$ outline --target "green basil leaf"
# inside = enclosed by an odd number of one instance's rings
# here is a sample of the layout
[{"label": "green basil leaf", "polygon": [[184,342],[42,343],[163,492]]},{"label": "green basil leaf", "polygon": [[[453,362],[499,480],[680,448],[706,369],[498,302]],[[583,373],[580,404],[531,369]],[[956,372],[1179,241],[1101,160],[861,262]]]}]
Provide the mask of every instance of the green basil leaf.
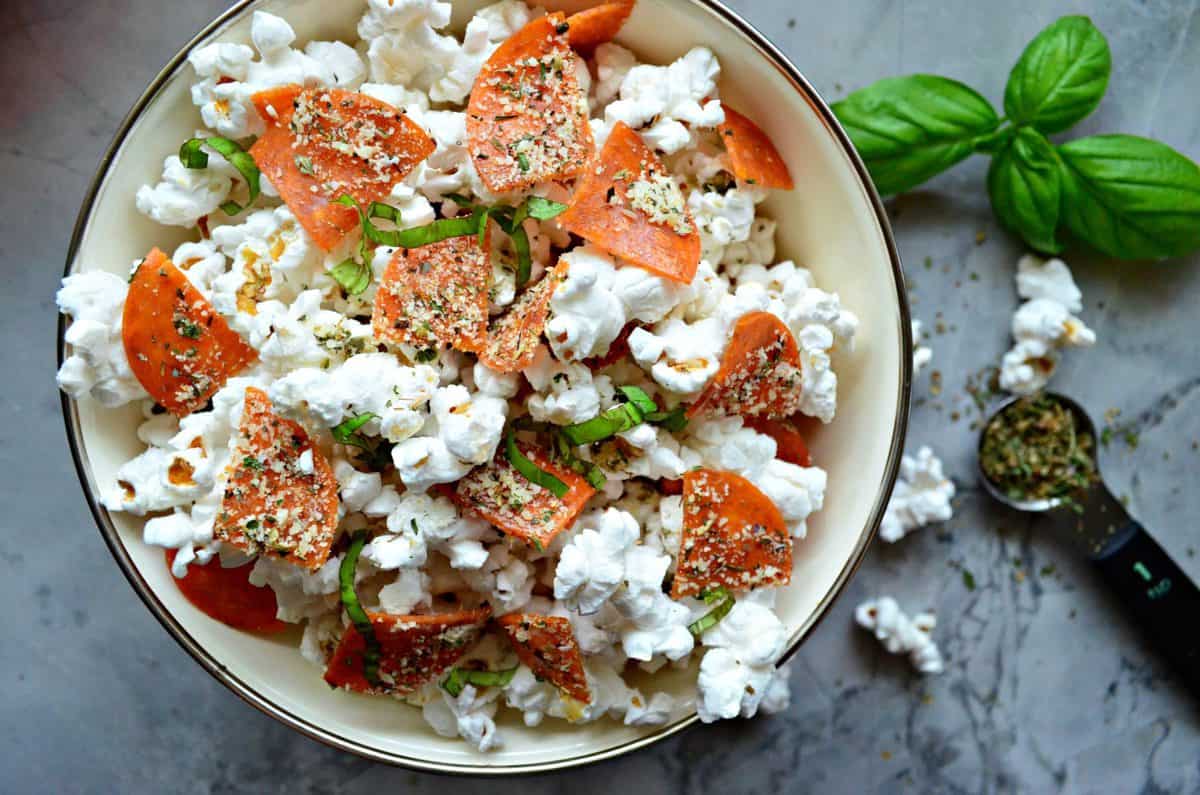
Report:
[{"label": "green basil leaf", "polygon": [[545,488],[561,499],[570,491],[569,487],[555,476],[542,470],[522,453],[516,445],[514,432],[509,430],[506,440],[506,455],[509,461],[516,470],[529,481]]},{"label": "green basil leaf", "polygon": [[365,262],[360,262],[351,257],[334,266],[328,273],[345,291],[349,295],[357,295],[363,293],[369,286],[372,280],[373,274],[371,266]]},{"label": "green basil leaf", "polygon": [[369,412],[356,415],[331,428],[331,432],[335,440],[339,443],[353,445],[365,449],[369,447],[366,441],[358,431],[367,423],[376,418],[376,414]]},{"label": "green basil leaf", "polygon": [[191,138],[180,147],[179,159],[186,168],[195,170],[207,168],[209,156],[200,148],[206,145],[220,154],[238,171],[246,182],[249,190],[249,197],[245,206],[230,200],[223,202],[219,207],[228,215],[236,215],[254,202],[261,191],[260,179],[261,173],[252,156],[234,141],[221,137]]},{"label": "green basil leaf", "polygon": [[591,462],[580,458],[576,455],[568,439],[556,429],[546,429],[553,433],[554,450],[556,460],[579,474],[594,488],[600,490],[606,483],[606,477],[601,469]]},{"label": "green basil leaf", "polygon": [[640,425],[644,420],[644,413],[633,403],[624,403],[606,410],[599,415],[583,422],[561,427],[560,432],[575,446],[585,445],[604,440]]},{"label": "green basil leaf", "polygon": [[938,76],[919,74],[905,77],[886,79],[855,92],[833,105],[833,109],[861,155],[880,193],[886,195],[899,193],[915,187],[967,157],[997,129],[1000,122],[994,109],[978,92],[959,82]]},{"label": "green basil leaf", "polygon": [[568,205],[550,200],[542,197],[532,196],[527,200],[526,205],[530,217],[540,220],[547,220],[555,217],[563,212],[567,209]]},{"label": "green basil leaf", "polygon": [[657,412],[658,408],[656,403],[645,391],[638,387],[634,386],[619,386],[617,389],[626,399],[640,410],[644,415]]},{"label": "green basil leaf", "polygon": [[1044,133],[1050,134],[1066,130],[1091,113],[1099,104],[1107,88],[1112,66],[1110,48],[1104,36],[1085,16],[1068,16],[1059,19],[1040,32],[1028,45],[1011,72],[1005,91],[1004,106],[1006,115],[1016,124],[1031,124]]},{"label": "green basil leaf", "polygon": [[704,603],[710,604],[718,598],[722,599],[716,607],[688,626],[688,630],[696,637],[700,637],[703,633],[715,626],[731,611],[736,601],[734,597],[722,588],[702,595]]},{"label": "green basil leaf", "polygon": [[1063,220],[1074,235],[1099,251],[1119,259],[1155,259],[1185,255],[1200,248],[1200,166],[1162,142],[1128,135],[1100,135],[1073,140],[1058,147],[1063,179]]},{"label": "green basil leaf", "polygon": [[668,431],[674,433],[680,432],[686,428],[689,421],[687,417],[685,406],[681,405],[670,411],[658,411],[647,414],[645,420],[654,424],[659,425]]},{"label": "green basil leaf", "polygon": [[454,698],[460,695],[464,687],[468,684],[478,687],[504,687],[510,683],[519,666],[515,666],[511,668],[498,671],[486,671],[465,669],[456,667],[452,669],[446,679],[441,683],[441,687]]},{"label": "green basil leaf", "polygon": [[355,589],[355,574],[357,561],[366,541],[366,531],[359,531],[352,536],[351,543],[339,568],[339,584],[340,598],[348,616],[365,643],[363,656],[364,676],[371,685],[378,686],[380,682],[378,670],[381,656],[381,646],[375,634],[373,624],[360,602]]},{"label": "green basil leaf", "polygon": [[1042,134],[1029,127],[1021,127],[1010,143],[994,155],[987,177],[987,186],[993,209],[1003,225],[1022,238],[1035,250],[1057,254],[1063,247],[1055,236],[1060,217],[1061,173],[1054,149]]}]

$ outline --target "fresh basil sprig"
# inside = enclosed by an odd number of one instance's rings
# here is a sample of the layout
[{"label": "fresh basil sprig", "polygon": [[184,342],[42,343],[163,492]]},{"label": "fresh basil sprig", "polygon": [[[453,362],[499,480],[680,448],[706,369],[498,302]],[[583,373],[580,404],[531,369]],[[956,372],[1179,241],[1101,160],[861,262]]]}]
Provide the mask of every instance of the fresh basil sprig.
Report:
[{"label": "fresh basil sprig", "polygon": [[1084,16],[1068,16],[1055,21],[1030,42],[1010,74],[1004,97],[1005,119],[975,90],[948,78],[922,74],[881,80],[832,105],[883,195],[912,189],[976,152],[992,156],[986,187],[999,222],[1040,252],[1057,253],[1064,249],[1064,232],[1117,259],[1153,259],[1183,255],[1200,249],[1200,166],[1163,143],[1128,135],[1100,135],[1054,145],[1045,136],[1067,130],[1095,110],[1105,93],[1111,72],[1111,54],[1105,36]]},{"label": "fresh basil sprig", "polygon": [[219,206],[229,216],[236,215],[252,204],[260,193],[260,172],[252,156],[237,143],[229,139],[214,136],[205,138],[192,138],[185,142],[179,150],[180,161],[187,169],[198,170],[208,168],[209,156],[201,147],[206,145],[221,155],[238,171],[246,182],[249,190],[249,196],[245,205],[241,205],[234,201],[228,199]]}]

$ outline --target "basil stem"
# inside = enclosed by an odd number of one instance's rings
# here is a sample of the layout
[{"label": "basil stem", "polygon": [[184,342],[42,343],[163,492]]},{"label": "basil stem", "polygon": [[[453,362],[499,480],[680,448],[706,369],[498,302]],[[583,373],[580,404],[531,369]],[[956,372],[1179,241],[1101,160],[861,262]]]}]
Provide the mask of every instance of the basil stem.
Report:
[{"label": "basil stem", "polygon": [[736,600],[725,588],[717,588],[702,594],[701,599],[708,604],[721,600],[713,609],[689,625],[688,629],[694,637],[698,637],[721,621],[732,609]]},{"label": "basil stem", "polygon": [[249,190],[249,197],[245,206],[228,199],[220,205],[222,211],[231,216],[239,213],[252,204],[260,193],[260,172],[252,156],[242,149],[240,145],[229,139],[214,136],[206,138],[192,138],[185,142],[179,150],[179,157],[183,165],[188,169],[199,170],[208,167],[209,156],[201,147],[206,145],[220,154],[238,171],[246,182]]},{"label": "basil stem", "polygon": [[519,666],[515,666],[511,668],[498,671],[484,671],[459,668],[453,668],[440,686],[453,697],[458,697],[465,686],[469,684],[478,687],[504,687],[510,683]]},{"label": "basil stem", "polygon": [[555,476],[541,469],[521,452],[516,444],[514,431],[510,429],[507,434],[506,441],[506,455],[515,470],[528,480],[548,490],[561,500],[570,490],[568,486]]},{"label": "basil stem", "polygon": [[355,575],[358,558],[366,542],[367,533],[360,530],[353,535],[351,543],[339,568],[340,599],[348,616],[365,643],[363,657],[365,678],[373,686],[380,685],[379,672],[381,648],[369,617],[359,601],[355,588]]}]

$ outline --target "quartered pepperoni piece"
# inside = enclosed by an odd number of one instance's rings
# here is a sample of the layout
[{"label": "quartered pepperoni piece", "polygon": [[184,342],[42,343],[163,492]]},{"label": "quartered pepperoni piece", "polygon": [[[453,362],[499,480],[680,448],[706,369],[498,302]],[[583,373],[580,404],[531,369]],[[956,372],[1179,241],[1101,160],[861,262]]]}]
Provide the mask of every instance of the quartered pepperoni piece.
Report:
[{"label": "quartered pepperoni piece", "polygon": [[323,250],[329,251],[360,223],[355,209],[333,202],[346,193],[363,206],[383,198],[437,147],[421,127],[396,108],[364,94],[329,88],[304,89],[296,84],[259,92],[251,98],[268,128],[248,152],[306,231]]},{"label": "quartered pepperoni piece", "polygon": [[407,694],[436,679],[454,665],[476,641],[491,614],[491,608],[484,607],[473,610],[429,615],[400,615],[381,613],[368,613],[381,652],[379,670],[380,686],[373,686],[366,680],[364,655],[367,644],[354,626],[347,627],[338,646],[328,663],[324,679],[331,686],[357,692],[380,694],[386,693]]},{"label": "quartered pepperoni piece", "polygon": [[629,338],[633,330],[641,326],[640,322],[632,321],[624,326],[603,355],[585,359],[584,363],[593,371],[599,371],[616,363],[630,354]]},{"label": "quartered pepperoni piece", "polygon": [[187,278],[159,249],[154,248],[136,269],[131,282],[123,311],[122,334],[124,349],[134,375],[154,400],[176,416],[184,416],[204,406],[212,395],[232,376],[257,360],[257,352],[242,340]]},{"label": "quartered pepperoni piece", "polygon": [[734,175],[739,181],[770,188],[793,189],[794,185],[786,163],[766,134],[753,122],[722,103],[726,120],[717,128],[728,154]]},{"label": "quartered pepperoni piece", "polygon": [[518,443],[521,452],[540,469],[556,477],[569,488],[561,499],[547,489],[528,480],[510,464],[502,447],[491,463],[477,468],[456,483],[449,497],[463,509],[489,522],[506,534],[519,538],[538,548],[545,548],[557,534],[570,527],[595,491],[582,476],[567,468],[554,463],[541,450]]},{"label": "quartered pepperoni piece", "polygon": [[777,419],[769,419],[762,417],[747,417],[744,424],[757,432],[769,436],[774,439],[777,445],[776,457],[786,462],[803,467],[812,466],[811,456],[802,430],[795,418]]},{"label": "quartered pepperoni piece", "polygon": [[775,314],[760,311],[748,313],[738,320],[717,373],[698,399],[688,410],[688,416],[732,414],[778,418],[791,416],[797,412],[801,395],[801,368],[797,343],[787,326]]},{"label": "quartered pepperoni piece", "polygon": [[375,297],[372,321],[375,337],[388,342],[405,343],[426,347],[444,343],[463,351],[477,353],[483,350],[487,340],[488,318],[488,289],[491,273],[487,240],[481,247],[475,234],[448,238],[418,248],[398,249],[386,269]]},{"label": "quartered pepperoni piece", "polygon": [[488,329],[486,345],[479,355],[480,361],[493,370],[504,373],[517,372],[530,366],[535,358],[536,350],[545,326],[554,289],[566,278],[567,263],[561,262],[535,285],[525,290],[505,313],[493,319]]},{"label": "quartered pepperoni piece", "polygon": [[568,179],[578,174],[592,155],[593,145],[589,124],[587,99],[577,79],[578,57],[568,44],[566,18],[559,12],[535,19],[504,41],[484,64],[473,85],[467,109],[468,148],[478,175],[492,192],[502,193],[531,186],[539,182]]},{"label": "quartered pepperoni piece", "polygon": [[615,38],[634,8],[635,0],[613,0],[576,13],[567,18],[568,30],[568,40],[571,46],[585,56],[590,55],[596,47]]},{"label": "quartered pepperoni piece", "polygon": [[669,173],[637,132],[623,122],[618,122],[613,128],[602,150],[581,177],[568,207],[557,219],[561,227],[584,238],[613,255],[658,275],[686,284],[692,282],[702,253],[700,235],[684,201],[683,194]]},{"label": "quartered pepperoni piece", "polygon": [[512,613],[499,618],[497,622],[506,632],[519,659],[539,678],[548,681],[577,701],[590,704],[591,698],[580,650],[568,618],[527,613]]},{"label": "quartered pepperoni piece", "polygon": [[264,554],[285,559],[305,568],[314,569],[325,563],[337,531],[338,515],[338,484],[326,459],[299,424],[274,414],[268,395],[259,388],[249,387],[245,390],[244,407],[221,508],[215,520],[214,533],[217,538],[251,554]]},{"label": "quartered pepperoni piece", "polygon": [[[172,578],[187,600],[207,615],[235,629],[267,634],[273,634],[286,631],[290,625],[277,619],[277,603],[275,593],[271,588],[252,585],[248,578],[254,566],[253,562],[231,568],[223,567],[219,559],[215,558],[204,564],[193,562],[188,565],[186,577]],[[169,548],[166,552],[167,567],[171,567],[177,554],[176,550]]]},{"label": "quartered pepperoni piece", "polygon": [[719,588],[742,591],[760,587],[787,584],[790,580],[792,565],[792,547],[791,538],[781,513],[771,500],[745,478],[730,472],[697,469],[683,476],[683,525],[679,556],[672,588],[672,598],[698,595],[702,592]]}]

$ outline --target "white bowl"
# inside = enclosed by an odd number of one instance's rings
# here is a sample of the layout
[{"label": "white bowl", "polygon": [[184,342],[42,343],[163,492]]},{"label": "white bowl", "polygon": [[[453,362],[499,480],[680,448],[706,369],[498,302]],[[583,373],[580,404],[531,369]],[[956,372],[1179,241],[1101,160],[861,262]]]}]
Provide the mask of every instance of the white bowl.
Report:
[{"label": "white bowl", "polygon": [[[714,49],[722,65],[721,96],[764,128],[788,162],[798,189],[774,193],[766,206],[779,223],[778,252],[810,268],[822,288],[837,292],[862,321],[855,352],[838,356],[840,402],[836,421],[820,430],[811,441],[814,457],[830,474],[825,508],[809,522],[809,536],[797,546],[793,584],[780,594],[779,613],[790,633],[789,656],[812,630],[855,570],[880,520],[895,478],[906,426],[912,353],[901,268],[882,205],[842,128],[809,83],[760,33],[718,2],[687,0],[642,0],[618,39],[649,62],[667,63],[699,43]],[[674,734],[698,720],[694,713],[681,714],[663,727],[632,728],[606,720],[577,727],[552,719],[533,729],[508,716],[501,723],[504,748],[484,754],[433,733],[417,711],[387,699],[354,696],[327,688],[318,671],[298,655],[296,633],[270,639],[235,631],[203,615],[180,595],[164,563],[162,550],[141,542],[141,521],[126,514],[110,514],[97,501],[98,486],[139,450],[136,409],[107,410],[63,398],[64,417],[84,492],[106,542],[139,596],[177,641],[214,676],[250,704],[315,739],[376,760],[434,771],[493,774],[531,772],[574,766],[619,755]],[[135,188],[158,178],[162,160],[201,124],[188,96],[192,74],[184,59],[193,48],[213,40],[248,42],[251,11],[263,8],[287,18],[302,41],[335,38],[352,39],[363,4],[322,0],[243,0],[203,30],[169,62],[125,118],[83,204],[68,254],[67,273],[100,268],[122,274],[154,245],[170,251],[185,234],[153,223],[134,209]],[[459,29],[484,0],[455,1],[455,24]],[[683,691],[695,670],[657,681],[656,686]],[[585,2],[549,2],[550,6],[571,11]],[[64,354],[60,322],[59,357]]]}]

